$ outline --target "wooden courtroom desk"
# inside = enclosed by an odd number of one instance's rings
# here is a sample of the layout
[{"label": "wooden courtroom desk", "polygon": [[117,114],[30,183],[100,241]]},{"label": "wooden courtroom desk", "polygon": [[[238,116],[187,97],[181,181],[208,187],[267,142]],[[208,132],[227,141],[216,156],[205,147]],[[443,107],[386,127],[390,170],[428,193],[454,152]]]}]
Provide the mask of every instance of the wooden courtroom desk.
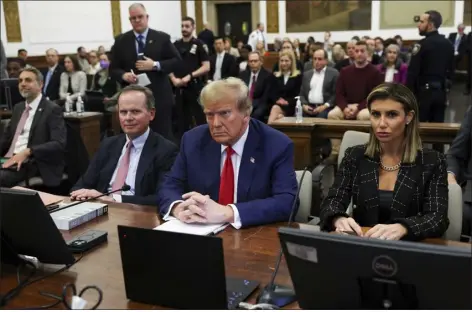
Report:
[{"label": "wooden courtroom desk", "polygon": [[[64,112],[64,117],[67,122],[80,133],[80,135],[90,158],[95,154],[99,147],[101,135],[100,130],[100,124],[103,114],[99,112],[84,112],[79,115],[75,113],[65,114]],[[7,119],[11,118],[12,112],[8,110],[2,110],[0,113],[0,119]]]},{"label": "wooden courtroom desk", "polygon": [[[295,169],[302,169],[308,165],[315,165],[319,163],[320,159],[319,151],[313,149],[314,145],[318,140],[328,138],[341,139],[346,131],[350,130],[364,132],[369,132],[371,127],[370,121],[344,120],[331,120],[319,118],[310,118],[304,117],[302,123],[295,123],[295,117],[285,117],[271,124],[271,126],[284,133],[292,139],[294,143],[295,157]],[[420,123],[420,131],[421,137],[424,143],[433,143],[450,144],[456,136],[461,124],[457,123]]]},{"label": "wooden courtroom desk", "polygon": [[[62,291],[63,284],[74,282],[79,290],[88,285],[96,285],[104,291],[103,301],[99,309],[149,309],[158,307],[134,302],[130,302],[126,299],[117,231],[117,225],[133,226],[151,229],[160,224],[160,220],[156,213],[156,208],[124,204],[111,204],[108,215],[100,217],[70,231],[62,231],[64,238],[68,240],[88,229],[104,230],[108,232],[108,242],[85,254],[83,258],[66,272],[53,276],[25,288],[18,297],[11,301],[7,308],[20,308],[28,306],[45,305],[54,301],[40,295],[38,291],[43,291],[58,294]],[[228,277],[246,278],[259,281],[261,289],[269,282],[280,247],[277,231],[278,226],[283,226],[283,223],[238,230],[229,227],[218,235],[223,238],[226,273]],[[3,293],[16,286],[16,268],[9,267],[7,272],[0,280],[0,292]],[[291,286],[291,281],[285,261],[282,261],[276,283]],[[426,241],[434,244],[463,246],[470,249],[470,244],[433,239]],[[247,301],[255,303],[258,291]],[[298,308],[298,304],[294,303],[286,307],[293,309]],[[143,246],[143,248],[158,248],[158,246]],[[93,302],[93,294],[89,298],[89,302]]]}]

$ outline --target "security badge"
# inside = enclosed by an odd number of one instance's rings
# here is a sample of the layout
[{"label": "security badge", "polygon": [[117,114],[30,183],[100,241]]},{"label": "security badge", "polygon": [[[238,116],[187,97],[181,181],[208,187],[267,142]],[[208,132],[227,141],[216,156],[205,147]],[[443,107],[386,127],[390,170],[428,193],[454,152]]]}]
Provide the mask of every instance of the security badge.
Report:
[{"label": "security badge", "polygon": [[209,50],[207,45],[205,44],[203,44],[203,47],[207,54],[209,53]]},{"label": "security badge", "polygon": [[191,54],[195,54],[196,52],[196,48],[197,48],[196,44],[193,44],[190,51]]},{"label": "security badge", "polygon": [[420,51],[421,45],[417,43],[415,44],[414,45],[412,50],[412,54],[415,55]]}]

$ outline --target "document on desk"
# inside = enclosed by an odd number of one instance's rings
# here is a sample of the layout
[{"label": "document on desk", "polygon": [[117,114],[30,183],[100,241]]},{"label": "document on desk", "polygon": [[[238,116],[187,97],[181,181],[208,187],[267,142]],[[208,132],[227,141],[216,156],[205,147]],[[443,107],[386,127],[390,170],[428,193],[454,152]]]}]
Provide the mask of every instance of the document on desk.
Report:
[{"label": "document on desk", "polygon": [[137,75],[137,85],[144,87],[145,87],[151,84],[151,82],[149,78],[146,73],[142,73],[142,74]]},{"label": "document on desk", "polygon": [[225,229],[229,224],[225,223],[213,224],[191,224],[185,223],[177,219],[172,220],[168,221],[163,224],[158,226],[153,229],[158,230],[165,231],[182,233],[186,234],[203,235],[208,235],[212,234],[213,235],[218,233]]}]

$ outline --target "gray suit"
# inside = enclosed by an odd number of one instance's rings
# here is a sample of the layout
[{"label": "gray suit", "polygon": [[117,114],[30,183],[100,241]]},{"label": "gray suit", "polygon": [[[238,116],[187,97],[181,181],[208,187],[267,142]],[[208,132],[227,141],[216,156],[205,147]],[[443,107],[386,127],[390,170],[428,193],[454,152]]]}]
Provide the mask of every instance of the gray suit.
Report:
[{"label": "gray suit", "polygon": [[[339,72],[335,69],[331,67],[326,66],[325,76],[324,77],[322,93],[323,93],[323,98],[325,103],[329,103],[331,108],[335,107],[336,87],[337,80],[339,76]],[[308,97],[310,89],[310,84],[314,73],[314,69],[304,72],[303,77],[302,84],[300,92],[300,100],[302,104],[321,104],[319,103],[309,103]]]},{"label": "gray suit", "polygon": [[8,74],[6,68],[7,64],[7,60],[5,50],[3,44],[3,43],[0,39],[0,79],[8,78]]}]

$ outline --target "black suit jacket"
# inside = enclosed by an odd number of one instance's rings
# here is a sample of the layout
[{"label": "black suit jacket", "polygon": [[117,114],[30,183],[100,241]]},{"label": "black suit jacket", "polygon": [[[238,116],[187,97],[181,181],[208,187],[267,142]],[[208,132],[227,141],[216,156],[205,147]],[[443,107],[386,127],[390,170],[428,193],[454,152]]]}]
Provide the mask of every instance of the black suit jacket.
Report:
[{"label": "black suit jacket", "polygon": [[214,34],[211,30],[205,29],[203,29],[198,35],[198,39],[199,39],[205,43],[207,45],[209,52],[208,54],[210,55],[215,53],[214,46]]},{"label": "black suit jacket", "polygon": [[[440,237],[447,230],[449,223],[447,215],[448,207],[448,192],[446,163],[444,155],[432,150],[425,149],[417,154],[415,164],[402,164],[395,184],[391,209],[391,223],[399,223],[407,227],[408,233],[405,239],[417,240],[432,237]],[[334,182],[322,204],[320,214],[322,230],[333,230],[333,219],[338,216],[348,216],[346,212],[352,197],[353,217],[361,226],[374,226],[379,222],[378,209],[380,202],[378,187],[380,159],[378,154],[373,160],[365,155],[366,145],[359,145],[347,149],[338,171]]]},{"label": "black suit jacket", "polygon": [[[149,29],[146,40],[144,55],[149,58],[160,63],[160,70],[154,70],[146,72],[152,84],[148,86],[152,91],[156,99],[156,110],[158,113],[151,124],[151,129],[170,139],[173,137],[171,126],[172,107],[174,103],[174,97],[171,84],[168,75],[175,70],[175,66],[181,59],[180,55],[171,41],[170,36],[166,33]],[[133,70],[136,75],[142,73],[135,68],[137,58],[136,37],[133,31],[129,31],[116,37],[111,52],[112,56],[109,70],[112,77],[123,84],[128,85],[122,79],[123,73]]]},{"label": "black suit jacket", "polygon": [[454,174],[458,183],[462,185],[466,185],[464,197],[464,201],[468,202],[472,202],[472,193],[471,195],[472,182],[468,180],[470,174],[472,174],[472,107],[470,105],[462,122],[460,129],[452,143],[447,153],[447,160],[448,170]]},{"label": "black suit jacket", "polygon": [[[466,53],[467,49],[467,37],[468,35],[463,34],[460,41],[458,49],[458,52],[460,56]],[[449,41],[451,42],[454,47],[455,45],[455,43],[458,33],[456,32],[452,33],[450,33],[448,37]]]},{"label": "black suit jacket", "polygon": [[[269,112],[269,103],[270,81],[271,75],[268,71],[261,67],[261,68],[257,77],[256,84],[253,95],[252,103],[253,107],[252,117],[262,121]],[[246,70],[240,73],[239,78],[244,81],[246,85],[250,88],[252,77],[252,72],[248,67]]]},{"label": "black suit jacket", "polygon": [[[30,165],[36,166],[45,185],[50,186],[58,186],[62,180],[65,164],[64,158],[67,138],[67,134],[62,110],[59,106],[43,97],[40,102],[34,116],[29,136],[27,147],[31,149],[32,153]],[[11,120],[6,128],[0,141],[0,155],[2,156],[6,154],[13,140],[18,123],[25,108],[25,102],[21,102],[14,106]]]},{"label": "black suit jacket", "polygon": [[[156,205],[158,189],[165,174],[171,169],[178,152],[178,148],[170,141],[164,138],[158,134],[151,131],[145,143],[140,157],[136,175],[134,196],[122,195],[122,202],[145,205]],[[87,189],[94,189],[102,193],[108,192],[111,179],[116,168],[123,148],[126,142],[126,134],[122,134],[105,139],[102,143],[99,150],[91,162],[86,172],[77,182],[71,190],[72,191],[84,188]]]},{"label": "black suit jacket", "polygon": [[341,70],[341,69],[347,66],[351,65],[351,60],[349,58],[345,58],[347,59],[344,59],[335,64],[335,69],[339,70],[337,71],[340,72]]},{"label": "black suit jacket", "polygon": [[284,84],[284,79],[283,75],[277,77],[274,75],[271,76],[271,84],[269,100],[272,105],[280,98],[282,98],[289,102],[288,106],[295,106],[296,102],[295,97],[299,96],[302,83],[302,78],[303,76],[301,72],[300,74],[294,77],[291,77],[288,79],[286,84]]},{"label": "black suit jacket", "polygon": [[[221,79],[224,79],[230,77],[238,77],[239,73],[239,69],[237,66],[235,57],[227,53],[224,54],[222,65],[221,68]],[[215,54],[210,56],[210,68],[209,75],[208,79],[213,80],[213,77],[215,72],[216,66],[216,62],[217,54]]]},{"label": "black suit jacket", "polygon": [[[52,101],[59,99],[60,80],[61,74],[65,71],[64,67],[59,64],[58,64],[54,70],[46,89],[45,91],[43,85],[43,95],[48,98]],[[49,68],[42,70],[42,72],[44,79],[44,83],[46,80],[47,74],[49,70]]]}]

